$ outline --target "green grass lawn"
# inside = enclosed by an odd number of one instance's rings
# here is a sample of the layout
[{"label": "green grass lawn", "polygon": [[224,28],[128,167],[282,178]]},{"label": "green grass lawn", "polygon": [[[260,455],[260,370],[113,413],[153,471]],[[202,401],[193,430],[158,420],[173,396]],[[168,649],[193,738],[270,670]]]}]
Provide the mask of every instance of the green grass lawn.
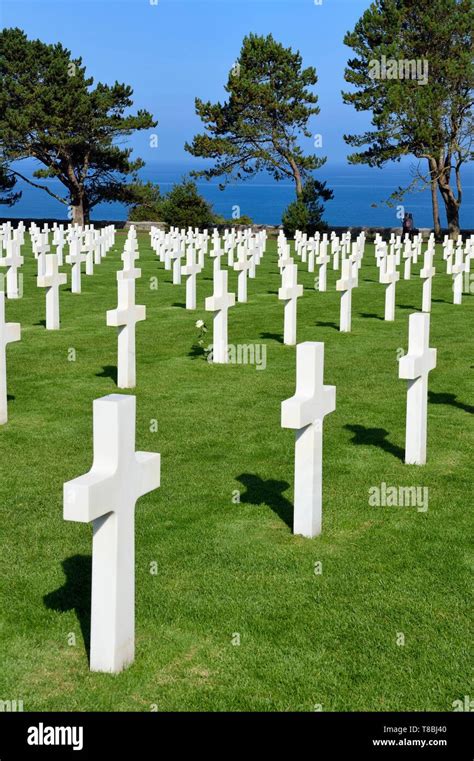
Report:
[{"label": "green grass lawn", "polygon": [[[148,235],[140,235],[142,279],[137,283],[137,303],[147,305],[147,320],[137,326],[137,449],[162,453],[162,486],[136,503],[136,662],[117,677],[88,672],[91,527],[62,520],[62,483],[88,471],[92,462],[92,400],[115,392],[116,330],[105,326],[105,311],[116,307],[116,272],[125,237],[119,232],[115,246],[92,277],[83,276],[82,296],[61,289],[61,331],[45,331],[45,290],[36,288],[36,266],[28,243],[24,246],[24,298],[7,304],[7,320],[22,322],[22,341],[7,348],[9,421],[0,431],[1,555],[0,700],[23,700],[25,711],[107,710],[312,711],[452,710],[452,702],[472,692],[469,663],[469,597],[472,575],[469,547],[473,443],[472,393],[474,296],[464,295],[462,306],[453,306],[451,283],[438,249],[434,282],[430,345],[438,349],[438,366],[430,377],[428,463],[424,468],[403,465],[406,382],[398,379],[397,349],[407,349],[409,313],[421,308],[422,284],[418,277],[397,285],[396,322],[384,323],[384,287],[379,285],[372,248],[369,244],[353,300],[352,334],[338,333],[340,295],[335,290],[336,273],[329,269],[328,293],[314,292],[312,275],[299,268],[305,292],[298,306],[298,339],[325,342],[325,382],[337,386],[337,410],[325,419],[323,535],[311,540],[291,535],[294,433],[280,428],[280,404],[295,391],[295,348],[282,345],[283,305],[276,296],[280,283],[274,243],[270,243],[255,280],[249,280],[249,301],[229,311],[229,341],[234,344],[266,343],[268,368],[262,372],[249,365],[212,366],[196,350],[196,319],[203,318],[211,329],[213,316],[204,312],[204,298],[212,292],[212,261],[198,279],[198,310],[184,310],[185,284],[176,287],[150,248]],[[383,482],[393,486],[428,486],[430,507],[424,514],[413,507],[370,507],[367,492]],[[158,275],[159,290],[150,289],[150,278]],[[237,275],[230,273],[229,284],[235,292]],[[77,361],[68,361],[69,349],[75,349]],[[322,574],[315,575],[316,562],[322,562]]]}]

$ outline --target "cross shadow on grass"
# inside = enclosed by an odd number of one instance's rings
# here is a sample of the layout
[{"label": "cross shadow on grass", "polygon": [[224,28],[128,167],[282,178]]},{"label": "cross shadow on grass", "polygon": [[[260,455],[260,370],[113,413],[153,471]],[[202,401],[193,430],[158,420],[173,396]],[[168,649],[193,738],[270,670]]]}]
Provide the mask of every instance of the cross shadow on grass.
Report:
[{"label": "cross shadow on grass", "polygon": [[377,319],[378,320],[384,321],[384,318],[383,318],[375,313],[370,313],[362,312],[364,313],[359,313],[360,317],[365,318]]},{"label": "cross shadow on grass", "polygon": [[398,304],[396,305],[398,309],[404,309],[416,311],[419,311],[419,308],[415,307],[411,305],[406,305]]},{"label": "cross shadow on grass", "polygon": [[265,332],[261,332],[260,334],[260,338],[268,340],[274,340],[282,344],[283,344],[283,335],[279,333]]},{"label": "cross shadow on grass", "polygon": [[171,305],[174,307],[181,308],[185,309],[186,308],[186,304],[181,302],[176,302]]},{"label": "cross shadow on grass", "polygon": [[13,395],[7,394],[7,402],[12,401],[14,401],[16,397]]},{"label": "cross shadow on grass", "polygon": [[241,503],[257,505],[265,504],[270,507],[287,526],[292,530],[293,522],[293,504],[281,493],[288,489],[289,485],[286,481],[266,480],[255,474],[244,473],[236,477],[236,480],[243,484],[247,491],[240,498]]},{"label": "cross shadow on grass", "polygon": [[46,320],[44,319],[42,319],[35,323],[35,326],[40,326],[46,328]]},{"label": "cross shadow on grass", "polygon": [[109,378],[113,380],[116,385],[118,376],[117,366],[112,366],[108,365],[102,367],[102,372],[96,373],[96,377],[103,378]]},{"label": "cross shadow on grass", "polygon": [[315,325],[319,327],[329,327],[335,329],[339,332],[339,326],[337,323],[328,321],[316,321]]},{"label": "cross shadow on grass", "polygon": [[92,573],[92,556],[75,555],[63,560],[62,565],[66,579],[64,585],[58,589],[45,595],[43,601],[46,608],[61,613],[74,610],[80,625],[82,636],[89,660],[90,642],[91,587]]},{"label": "cross shadow on grass", "polygon": [[457,400],[456,395],[449,393],[437,393],[430,391],[428,393],[428,399],[430,404],[440,404],[452,406],[462,410],[470,414],[474,414],[474,406],[465,403]]},{"label": "cross shadow on grass", "polygon": [[377,447],[403,461],[405,454],[404,449],[390,442],[385,438],[390,434],[387,430],[380,428],[368,428],[364,426],[355,424],[347,424],[343,427],[355,434],[350,442],[356,445],[373,446]]}]

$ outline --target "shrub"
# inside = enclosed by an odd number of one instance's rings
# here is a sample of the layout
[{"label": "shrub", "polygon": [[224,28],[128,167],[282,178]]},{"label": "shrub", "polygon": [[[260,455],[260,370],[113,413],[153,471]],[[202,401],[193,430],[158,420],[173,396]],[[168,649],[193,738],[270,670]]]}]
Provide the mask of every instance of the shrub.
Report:
[{"label": "shrub", "polygon": [[215,217],[211,205],[199,194],[195,183],[191,181],[183,181],[182,183],[175,185],[169,193],[162,200],[159,207],[161,220],[169,225],[181,228],[196,227],[202,229],[213,225]]},{"label": "shrub", "polygon": [[322,183],[310,176],[304,183],[302,195],[288,206],[283,215],[282,219],[285,235],[292,239],[297,229],[312,236],[317,232],[329,229],[322,217],[324,210],[324,205],[322,201],[330,200],[333,196],[333,192],[327,188],[325,182]]},{"label": "shrub", "polygon": [[162,199],[159,187],[150,182],[143,184],[136,184],[136,190],[137,200],[130,208],[128,217],[130,221],[138,222],[139,221],[161,221],[160,210],[160,206]]}]

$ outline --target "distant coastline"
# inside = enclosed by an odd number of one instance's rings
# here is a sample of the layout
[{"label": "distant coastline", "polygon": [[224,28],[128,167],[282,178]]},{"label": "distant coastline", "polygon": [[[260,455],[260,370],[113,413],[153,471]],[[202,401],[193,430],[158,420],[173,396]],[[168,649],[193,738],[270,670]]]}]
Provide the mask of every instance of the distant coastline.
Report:
[{"label": "distant coastline", "polygon": [[[409,165],[390,165],[383,169],[374,169],[364,166],[338,165],[328,163],[317,174],[318,178],[327,181],[328,186],[334,190],[334,200],[327,203],[325,218],[330,226],[342,226],[399,227],[396,207],[390,208],[382,202],[400,185],[407,186],[411,178]],[[202,179],[197,180],[199,191],[213,206],[217,214],[230,219],[239,206],[240,213],[250,216],[256,224],[279,225],[283,211],[294,198],[294,188],[290,182],[276,183],[272,178],[262,174],[250,182],[230,185],[222,192],[217,181],[210,183]],[[14,219],[25,218],[65,218],[65,207],[45,192],[20,181],[19,187],[23,192],[22,199],[14,206],[0,208],[0,216]],[[140,173],[142,180],[157,183],[164,194],[193,169],[202,168],[202,164],[188,163],[148,163]],[[404,202],[405,208],[413,213],[416,227],[432,227],[431,202],[429,191],[407,194]],[[466,167],[464,178],[464,198],[461,213],[461,227],[470,227],[474,218],[474,164]],[[126,220],[128,210],[120,203],[98,205],[93,211],[92,220]],[[56,181],[48,181],[51,189],[57,188],[61,194],[64,188]],[[34,168],[32,161],[26,170],[26,161],[21,171],[30,176]]]}]

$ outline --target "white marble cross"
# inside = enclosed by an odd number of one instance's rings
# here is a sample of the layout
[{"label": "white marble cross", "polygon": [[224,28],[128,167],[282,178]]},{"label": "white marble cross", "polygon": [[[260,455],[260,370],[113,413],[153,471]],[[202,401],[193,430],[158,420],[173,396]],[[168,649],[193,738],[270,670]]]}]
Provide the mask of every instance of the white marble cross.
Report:
[{"label": "white marble cross", "polygon": [[410,314],[409,321],[409,352],[399,360],[399,378],[408,380],[406,416],[406,437],[405,460],[406,464],[415,464],[422,465],[426,463],[427,417],[428,373],[436,367],[436,349],[429,348],[430,316],[427,312]]},{"label": "white marble cross", "polygon": [[386,285],[385,296],[385,321],[394,321],[395,317],[395,292],[396,284],[400,278],[400,274],[396,268],[396,256],[393,252],[392,254],[387,255],[384,269],[380,276],[380,282]]},{"label": "white marble cross", "polygon": [[295,345],[297,332],[297,299],[303,295],[303,285],[298,285],[297,280],[298,271],[296,264],[292,263],[287,265],[283,270],[282,275],[282,285],[278,293],[279,300],[285,301],[284,314],[284,344],[289,345]]},{"label": "white marble cross", "polygon": [[331,252],[333,256],[333,270],[339,270],[339,260],[341,249],[340,241],[338,237],[334,237],[332,241],[331,248]]},{"label": "white marble cross", "polygon": [[136,323],[146,319],[146,307],[135,304],[135,279],[141,275],[141,271],[138,269],[126,270],[117,273],[118,291],[118,306],[116,310],[108,310],[106,316],[106,326],[118,327],[118,345],[117,384],[119,388],[134,388],[136,384]]},{"label": "white marble cross", "polygon": [[316,251],[319,246],[319,242],[317,242],[312,238],[308,241],[307,250],[307,260],[308,270],[309,274],[314,272],[314,266]]},{"label": "white marble cross", "polygon": [[81,268],[82,262],[84,262],[86,257],[81,250],[81,234],[73,233],[69,243],[69,253],[66,257],[66,262],[72,266],[71,275],[71,292],[75,294],[81,294]]},{"label": "white marble cross", "polygon": [[318,276],[318,290],[321,292],[327,292],[327,266],[330,261],[330,257],[327,253],[327,249],[328,245],[327,241],[322,241],[320,245],[320,249],[318,258],[317,262],[320,266]]},{"label": "white marble cross", "polygon": [[228,309],[235,305],[235,294],[227,292],[228,286],[228,272],[224,270],[218,270],[214,275],[214,295],[205,299],[205,310],[214,312],[213,325],[213,344],[212,357],[214,363],[228,363]]},{"label": "white marble cross", "polygon": [[160,487],[160,454],[135,451],[136,396],[113,394],[93,401],[93,438],[94,456],[92,469],[86,474],[64,484],[64,520],[93,523],[90,671],[117,673],[133,662],[135,651],[135,510],[137,499]]},{"label": "white marble cross", "polygon": [[45,255],[50,252],[50,247],[48,243],[44,241],[43,236],[40,236],[38,240],[34,246],[34,250],[37,261],[37,276],[40,276],[44,274],[45,266]]},{"label": "white marble cross", "polygon": [[125,242],[124,249],[122,254],[121,259],[124,264],[124,269],[128,269],[132,270],[135,266],[135,262],[139,257],[138,246],[135,239],[128,238]]},{"label": "white marble cross", "polygon": [[295,429],[294,523],[293,532],[310,538],[320,534],[322,527],[322,475],[323,423],[324,417],[336,409],[336,387],[324,385],[324,343],[305,342],[297,346],[296,395],[282,403],[281,412],[281,427]]},{"label": "white marble cross", "polygon": [[336,290],[342,292],[341,296],[340,313],[340,332],[351,332],[352,295],[352,289],[357,286],[357,277],[354,276],[354,271],[352,263],[349,259],[342,259],[341,278],[336,283]]},{"label": "white marble cross", "polygon": [[103,233],[99,230],[93,232],[91,243],[93,251],[94,263],[96,265],[100,265],[102,258],[102,247]]},{"label": "white marble cross", "polygon": [[8,419],[7,388],[6,355],[6,346],[10,343],[20,341],[21,337],[21,327],[19,323],[5,323],[5,293],[0,291],[0,424],[6,423]]},{"label": "white marble cross", "polygon": [[285,244],[279,257],[278,261],[278,265],[281,273],[284,268],[290,264],[294,263],[292,256],[291,258],[290,246],[289,244]]},{"label": "white marble cross", "polygon": [[430,247],[426,251],[424,257],[424,266],[420,271],[420,278],[424,279],[423,286],[422,309],[423,312],[431,312],[432,279],[436,272],[435,268],[432,266],[434,251]]},{"label": "white marble cross", "polygon": [[87,230],[85,234],[85,238],[84,243],[81,248],[84,257],[85,263],[85,274],[88,276],[93,276],[94,272],[94,253],[93,234],[93,230]]},{"label": "white marble cross", "polygon": [[249,264],[248,277],[251,279],[255,279],[256,275],[256,266],[258,263],[258,251],[254,241],[250,242],[248,250],[248,260]]},{"label": "white marble cross", "polygon": [[37,286],[47,288],[46,297],[46,330],[58,330],[60,326],[59,293],[59,287],[67,283],[67,275],[59,272],[58,265],[58,258],[56,254],[48,254],[45,259],[45,274],[37,278]]},{"label": "white marble cross", "polygon": [[53,239],[53,244],[57,246],[56,251],[59,267],[63,266],[63,250],[65,243],[65,235],[64,228],[62,225],[55,229],[55,233]]},{"label": "white marble cross", "polygon": [[234,248],[235,244],[234,240],[230,240],[228,244],[227,249],[227,265],[229,268],[233,268],[234,264]]},{"label": "white marble cross", "polygon": [[182,266],[181,262],[183,255],[183,251],[182,246],[180,241],[176,241],[175,246],[171,254],[172,264],[172,283],[175,285],[181,285],[181,272]]},{"label": "white marble cross", "polygon": [[238,260],[233,264],[234,271],[238,271],[238,288],[237,299],[239,303],[247,303],[247,274],[251,266],[247,257],[247,253],[245,247],[241,247],[238,256]]},{"label": "white marble cross", "polygon": [[455,261],[451,268],[453,279],[453,304],[458,305],[462,304],[463,280],[463,276],[466,271],[466,266],[464,262],[464,254],[462,244],[456,248]]},{"label": "white marble cross", "polygon": [[454,243],[453,239],[445,240],[445,247],[443,257],[446,261],[446,274],[452,274],[452,269],[454,249]]},{"label": "white marble cross", "polygon": [[201,268],[200,264],[196,262],[196,252],[194,246],[189,246],[187,253],[186,265],[182,267],[181,272],[183,275],[187,276],[186,285],[186,309],[191,310],[196,309],[196,285],[197,275],[201,272]]},{"label": "white marble cross", "polygon": [[405,261],[404,266],[404,280],[410,280],[411,276],[412,249],[409,237],[405,242],[404,246],[403,257]]},{"label": "white marble cross", "polygon": [[136,253],[130,248],[125,248],[121,256],[121,259],[123,263],[123,273],[127,273],[127,277],[132,277],[130,278],[136,279],[141,276],[141,270],[135,267],[135,261],[137,258]]},{"label": "white marble cross", "polygon": [[6,257],[0,260],[0,264],[7,267],[6,286],[8,299],[17,299],[21,297],[21,290],[19,287],[18,274],[18,270],[23,264],[24,259],[20,254],[20,244],[19,239],[15,233],[12,238],[6,241]]},{"label": "white marble cross", "polygon": [[221,267],[220,261],[225,252],[221,247],[220,242],[220,238],[214,241],[213,249],[211,251],[210,256],[213,260],[213,272],[214,280],[216,277],[216,273],[220,271]]}]

